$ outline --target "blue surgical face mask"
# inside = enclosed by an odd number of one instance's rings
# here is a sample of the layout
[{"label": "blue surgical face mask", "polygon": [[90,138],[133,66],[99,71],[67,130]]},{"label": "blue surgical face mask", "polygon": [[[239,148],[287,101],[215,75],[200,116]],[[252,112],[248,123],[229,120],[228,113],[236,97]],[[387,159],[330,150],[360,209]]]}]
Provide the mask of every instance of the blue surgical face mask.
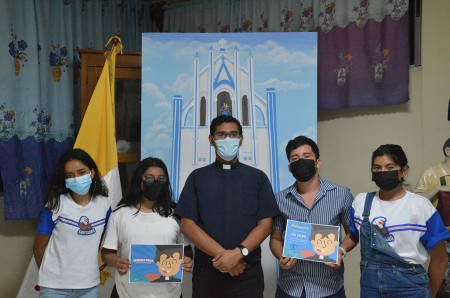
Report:
[{"label": "blue surgical face mask", "polygon": [[215,140],[215,141],[217,148],[217,153],[222,159],[226,161],[230,161],[234,159],[238,153],[240,141],[240,138],[230,138],[228,137],[223,140]]},{"label": "blue surgical face mask", "polygon": [[85,175],[73,178],[71,178],[65,179],[65,183],[67,188],[68,188],[79,195],[84,195],[88,193],[91,185],[92,183],[92,179],[90,173]]}]

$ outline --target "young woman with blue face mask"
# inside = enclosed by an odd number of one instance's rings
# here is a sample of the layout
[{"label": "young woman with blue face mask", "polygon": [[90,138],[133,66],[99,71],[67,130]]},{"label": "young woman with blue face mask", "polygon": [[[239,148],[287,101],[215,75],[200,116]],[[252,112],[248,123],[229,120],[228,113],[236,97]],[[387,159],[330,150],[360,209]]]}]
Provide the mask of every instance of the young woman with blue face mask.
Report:
[{"label": "young woman with blue face mask", "polygon": [[[413,297],[422,298],[435,296],[443,279],[446,266],[448,259],[444,243],[450,236],[444,226],[438,213],[428,199],[404,189],[402,183],[409,170],[405,153],[399,145],[387,144],[381,146],[373,152],[371,165],[372,173],[372,179],[379,188],[378,192],[362,193],[356,196],[351,209],[350,232],[341,245],[340,253],[352,250],[360,241],[361,251],[361,297]],[[423,266],[428,259],[430,259],[427,273]]]},{"label": "young woman with blue face mask", "polygon": [[98,265],[98,252],[102,234],[111,212],[111,206],[108,197],[108,190],[104,182],[101,178],[97,167],[92,158],[82,149],[71,149],[64,153],[58,161],[55,168],[45,200],[45,206],[40,215],[37,232],[33,247],[33,252],[39,271],[40,297],[81,297],[85,298],[98,297],[99,272]]}]

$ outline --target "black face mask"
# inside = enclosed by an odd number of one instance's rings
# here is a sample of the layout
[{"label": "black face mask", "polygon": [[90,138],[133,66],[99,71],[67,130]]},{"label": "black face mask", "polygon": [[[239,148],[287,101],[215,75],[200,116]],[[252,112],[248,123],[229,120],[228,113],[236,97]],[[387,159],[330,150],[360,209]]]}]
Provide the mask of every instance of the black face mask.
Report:
[{"label": "black face mask", "polygon": [[315,160],[307,159],[300,159],[290,163],[290,170],[295,179],[300,182],[304,182],[308,181],[315,175],[316,171],[316,162]]},{"label": "black face mask", "polygon": [[144,180],[143,184],[143,188],[142,193],[144,197],[150,201],[156,201],[166,194],[167,188],[167,184],[161,184],[156,181],[152,183],[146,182]]},{"label": "black face mask", "polygon": [[391,170],[393,171],[372,172],[372,181],[374,181],[379,188],[385,190],[392,190],[396,188],[401,182],[398,175],[399,171],[397,170]]}]

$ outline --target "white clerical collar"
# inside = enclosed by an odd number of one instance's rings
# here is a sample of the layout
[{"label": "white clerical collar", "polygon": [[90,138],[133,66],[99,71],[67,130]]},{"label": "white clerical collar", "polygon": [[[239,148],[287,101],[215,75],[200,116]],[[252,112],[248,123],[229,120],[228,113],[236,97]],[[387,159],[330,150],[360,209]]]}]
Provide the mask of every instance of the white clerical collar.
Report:
[{"label": "white clerical collar", "polygon": [[229,164],[222,164],[223,168],[224,169],[228,170],[231,169],[231,165]]}]

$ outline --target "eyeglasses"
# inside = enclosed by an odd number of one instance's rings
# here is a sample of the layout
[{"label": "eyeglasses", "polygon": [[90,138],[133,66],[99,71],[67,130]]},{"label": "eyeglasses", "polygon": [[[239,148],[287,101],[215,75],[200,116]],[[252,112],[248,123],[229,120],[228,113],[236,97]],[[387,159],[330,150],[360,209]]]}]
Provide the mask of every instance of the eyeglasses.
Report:
[{"label": "eyeglasses", "polygon": [[147,176],[143,178],[146,183],[157,183],[162,185],[167,183],[167,177],[163,176],[156,178],[152,176]]},{"label": "eyeglasses", "polygon": [[213,135],[215,139],[219,140],[223,140],[227,137],[231,138],[232,139],[237,139],[241,137],[240,133],[236,131],[233,131],[229,133],[223,132],[217,132]]}]

